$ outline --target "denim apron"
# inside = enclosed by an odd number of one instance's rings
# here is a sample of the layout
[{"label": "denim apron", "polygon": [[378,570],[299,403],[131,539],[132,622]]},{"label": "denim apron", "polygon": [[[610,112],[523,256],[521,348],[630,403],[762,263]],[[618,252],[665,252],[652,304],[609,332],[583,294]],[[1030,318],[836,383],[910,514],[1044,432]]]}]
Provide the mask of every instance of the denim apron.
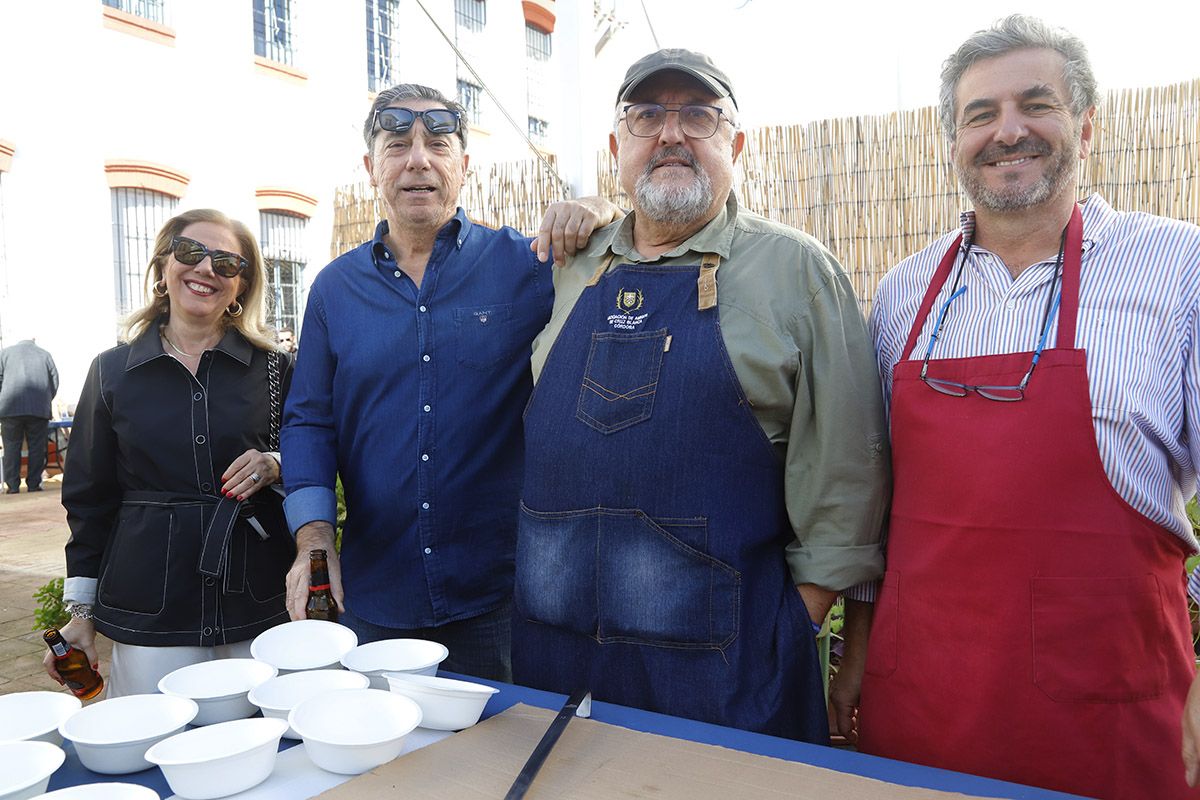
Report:
[{"label": "denim apron", "polygon": [[513,641],[514,681],[561,694],[586,686],[598,700],[811,742],[828,743],[828,729],[819,664],[809,617],[784,561],[785,546],[793,539],[784,504],[783,466],[751,411],[723,343],[716,300],[717,256],[707,255],[701,265],[621,264],[605,274],[611,260],[601,265],[581,295],[552,348],[525,416],[526,470],[518,533]]}]

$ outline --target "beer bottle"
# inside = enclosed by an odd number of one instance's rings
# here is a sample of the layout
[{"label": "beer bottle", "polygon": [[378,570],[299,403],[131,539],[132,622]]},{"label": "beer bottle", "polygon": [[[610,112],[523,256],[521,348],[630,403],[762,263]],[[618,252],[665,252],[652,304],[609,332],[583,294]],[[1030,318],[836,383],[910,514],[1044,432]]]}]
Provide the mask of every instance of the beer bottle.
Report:
[{"label": "beer bottle", "polygon": [[309,592],[306,608],[306,618],[336,622],[338,618],[338,611],[336,603],[331,593],[326,550],[322,549],[315,549],[310,551],[310,573]]},{"label": "beer bottle", "polygon": [[44,630],[43,639],[54,655],[55,667],[59,675],[73,694],[84,700],[91,699],[100,693],[104,685],[103,678],[90,664],[86,655],[66,642],[55,627]]}]

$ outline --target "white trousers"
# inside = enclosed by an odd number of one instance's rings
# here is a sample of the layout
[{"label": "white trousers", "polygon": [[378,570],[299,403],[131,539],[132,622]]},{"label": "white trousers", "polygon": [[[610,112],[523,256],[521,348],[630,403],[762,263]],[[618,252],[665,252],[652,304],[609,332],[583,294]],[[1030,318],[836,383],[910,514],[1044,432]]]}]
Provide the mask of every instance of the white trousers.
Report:
[{"label": "white trousers", "polygon": [[250,658],[250,640],[242,642],[210,647],[188,646],[155,647],[113,643],[111,668],[105,691],[105,699],[135,694],[157,693],[159,680],[172,671],[192,664],[227,658]]}]

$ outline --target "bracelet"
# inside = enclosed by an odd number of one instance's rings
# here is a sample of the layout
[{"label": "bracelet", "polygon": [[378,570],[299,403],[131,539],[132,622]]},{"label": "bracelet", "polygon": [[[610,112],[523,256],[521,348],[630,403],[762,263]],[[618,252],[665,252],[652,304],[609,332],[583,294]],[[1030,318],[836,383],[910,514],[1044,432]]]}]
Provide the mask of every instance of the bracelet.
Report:
[{"label": "bracelet", "polygon": [[88,620],[94,618],[93,607],[91,604],[72,602],[66,605],[66,611],[74,619]]}]

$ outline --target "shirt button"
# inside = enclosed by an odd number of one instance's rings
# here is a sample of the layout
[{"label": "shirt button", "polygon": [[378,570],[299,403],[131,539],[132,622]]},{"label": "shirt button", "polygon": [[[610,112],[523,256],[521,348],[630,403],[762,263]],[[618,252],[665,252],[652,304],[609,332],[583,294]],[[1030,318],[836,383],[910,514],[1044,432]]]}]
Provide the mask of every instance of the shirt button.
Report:
[{"label": "shirt button", "polygon": [[427,404],[423,406],[423,410],[426,412],[430,412],[431,410],[431,406]]},{"label": "shirt button", "polygon": [[430,355],[426,354],[422,358],[424,362],[429,362],[431,359]]},{"label": "shirt button", "polygon": [[421,506],[423,510],[427,510],[430,508],[430,504],[427,502],[423,502]]},{"label": "shirt button", "polygon": [[432,550],[428,547],[424,548],[424,553],[427,555],[431,554]]},{"label": "shirt button", "polygon": [[204,580],[204,585],[208,586],[212,586],[215,582],[213,578],[211,577],[206,577]]},{"label": "shirt button", "polygon": [[402,273],[400,270],[395,270],[394,273],[394,277],[398,277],[397,278],[401,277]]},{"label": "shirt button", "polygon": [[383,257],[388,260],[391,260],[393,257],[389,250],[385,248],[382,253]]},{"label": "shirt button", "polygon": [[195,436],[195,442],[202,445],[206,442],[206,438],[203,434]]},{"label": "shirt button", "polygon": [[204,492],[208,492],[212,489],[211,484],[207,483],[201,483],[201,490]]},{"label": "shirt button", "polygon": [[425,305],[421,305],[420,307],[419,305],[419,311],[423,313],[427,311],[427,307]]},{"label": "shirt button", "polygon": [[203,394],[199,392],[197,392],[196,394],[195,392],[193,399],[198,402],[202,400],[203,398]]},{"label": "shirt button", "polygon": [[1015,308],[1017,303],[1013,300],[1009,300],[1006,304],[1006,308],[1010,310],[1016,309]]},{"label": "shirt button", "polygon": [[205,627],[202,631],[203,635],[208,636],[212,635],[213,631],[214,630],[210,627]]},{"label": "shirt button", "polygon": [[429,459],[429,455],[427,454],[421,454],[421,460],[426,463]]}]

